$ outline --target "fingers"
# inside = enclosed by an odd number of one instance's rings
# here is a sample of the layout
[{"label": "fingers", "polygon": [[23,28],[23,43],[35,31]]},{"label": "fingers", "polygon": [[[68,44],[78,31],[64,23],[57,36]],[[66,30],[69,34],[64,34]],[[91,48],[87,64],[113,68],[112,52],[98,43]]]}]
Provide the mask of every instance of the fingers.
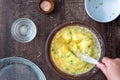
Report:
[{"label": "fingers", "polygon": [[[111,77],[114,73],[111,72],[114,72],[116,68],[117,70],[116,64],[117,66],[120,60],[120,58],[111,59],[107,57],[104,57],[102,60],[102,62],[97,64],[97,66],[106,76],[108,80],[114,80],[109,78],[111,78]],[[118,69],[119,71],[119,66]],[[115,68],[115,69],[114,70],[114,68]],[[116,70],[116,72],[117,72],[117,71]],[[111,74],[112,74],[112,75],[111,75]]]},{"label": "fingers", "polygon": [[102,63],[98,63],[97,66],[106,76],[107,74],[107,70],[105,64]]},{"label": "fingers", "polygon": [[110,61],[111,60],[107,57],[105,57],[102,59],[102,63],[97,64],[97,66],[107,77],[107,65]]},{"label": "fingers", "polygon": [[109,57],[105,57],[102,59],[102,63],[104,63],[106,67],[110,66],[114,63],[116,63],[120,62],[120,58],[113,59],[107,58]]},{"label": "fingers", "polygon": [[116,58],[115,60],[120,62],[120,58]]},{"label": "fingers", "polygon": [[111,59],[107,57],[105,57],[102,59],[102,63],[106,64],[106,63],[110,62]]}]

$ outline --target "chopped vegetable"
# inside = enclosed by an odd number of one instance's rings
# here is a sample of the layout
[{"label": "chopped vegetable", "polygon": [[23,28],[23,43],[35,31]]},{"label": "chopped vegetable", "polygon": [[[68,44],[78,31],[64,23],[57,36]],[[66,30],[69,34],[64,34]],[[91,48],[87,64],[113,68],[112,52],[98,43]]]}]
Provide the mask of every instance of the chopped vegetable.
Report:
[{"label": "chopped vegetable", "polygon": [[101,6],[105,3],[102,2],[98,4],[100,5]]}]

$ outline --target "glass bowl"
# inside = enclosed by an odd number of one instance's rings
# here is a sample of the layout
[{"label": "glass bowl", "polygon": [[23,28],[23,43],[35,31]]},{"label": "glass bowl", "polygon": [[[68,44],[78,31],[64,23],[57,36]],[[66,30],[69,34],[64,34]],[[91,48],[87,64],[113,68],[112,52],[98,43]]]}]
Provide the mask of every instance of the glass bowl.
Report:
[{"label": "glass bowl", "polygon": [[8,57],[6,58],[0,59],[0,80],[46,80],[46,78],[43,72],[42,71],[37,65],[30,61],[26,59],[19,57]]}]

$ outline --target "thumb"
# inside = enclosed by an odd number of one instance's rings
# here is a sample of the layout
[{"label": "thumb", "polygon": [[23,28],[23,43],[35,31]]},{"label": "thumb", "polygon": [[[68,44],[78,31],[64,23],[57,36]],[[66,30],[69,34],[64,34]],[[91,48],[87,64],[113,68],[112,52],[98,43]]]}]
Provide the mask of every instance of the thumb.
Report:
[{"label": "thumb", "polygon": [[98,63],[97,66],[107,77],[107,70],[106,66],[102,63]]}]

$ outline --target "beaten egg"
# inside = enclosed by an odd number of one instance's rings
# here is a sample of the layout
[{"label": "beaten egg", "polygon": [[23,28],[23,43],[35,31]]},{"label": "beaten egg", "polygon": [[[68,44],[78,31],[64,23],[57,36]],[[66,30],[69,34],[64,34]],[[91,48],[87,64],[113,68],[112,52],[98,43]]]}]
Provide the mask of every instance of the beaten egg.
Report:
[{"label": "beaten egg", "polygon": [[100,44],[98,40],[96,35],[90,30],[87,28],[83,26],[77,25],[70,25],[68,26],[67,26],[59,30],[55,35],[52,40],[51,45],[50,51],[52,59],[56,67],[63,72],[68,74],[71,75],[77,75],[82,74],[87,72],[94,67],[94,65],[81,60],[82,59],[80,59],[74,55],[74,53],[87,54],[97,60],[99,60],[101,52]]}]

